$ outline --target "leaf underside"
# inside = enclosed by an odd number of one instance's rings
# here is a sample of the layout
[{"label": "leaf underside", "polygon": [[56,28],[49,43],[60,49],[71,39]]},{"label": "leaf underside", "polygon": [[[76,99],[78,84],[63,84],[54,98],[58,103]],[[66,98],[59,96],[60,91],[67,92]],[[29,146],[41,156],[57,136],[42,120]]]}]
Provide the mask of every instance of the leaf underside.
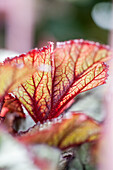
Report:
[{"label": "leaf underside", "polygon": [[58,122],[53,124],[50,128],[45,130],[37,131],[37,127],[34,131],[35,127],[28,132],[22,135],[17,137],[18,140],[26,144],[38,144],[42,143],[47,144],[51,146],[59,147],[61,149],[65,149],[71,146],[76,146],[82,144],[86,142],[92,142],[97,140],[98,139],[99,139],[101,127],[97,122],[85,115],[81,113],[79,113],[71,112],[70,117],[71,118],[69,118],[62,119],[62,121],[58,123]]},{"label": "leaf underside", "polygon": [[13,92],[13,93],[23,105],[34,120],[36,122],[40,121],[42,124],[45,120],[54,118],[58,116],[63,112],[67,105],[74,97],[80,93],[98,86],[104,84],[107,77],[107,72],[108,68],[104,62],[105,60],[109,59],[111,54],[107,46],[101,45],[87,41],[81,40],[75,40],[62,43],[58,43],[55,50],[53,52],[53,43],[50,43],[50,45],[41,49],[35,49],[31,51],[26,54],[21,55],[12,59],[8,59],[3,63],[18,64],[22,64],[31,66],[34,68],[38,68],[38,70],[34,73],[31,76],[27,81],[19,85]]}]

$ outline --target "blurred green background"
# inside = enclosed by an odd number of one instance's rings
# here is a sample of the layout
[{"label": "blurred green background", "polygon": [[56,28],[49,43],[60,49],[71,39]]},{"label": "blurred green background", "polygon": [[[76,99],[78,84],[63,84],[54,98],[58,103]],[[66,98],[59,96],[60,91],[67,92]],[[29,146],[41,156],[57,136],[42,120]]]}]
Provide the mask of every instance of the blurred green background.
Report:
[{"label": "blurred green background", "polygon": [[[7,48],[11,50],[22,52],[38,46],[39,47],[40,47],[46,44],[47,46],[47,41],[63,41],[73,39],[77,39],[81,38],[100,42],[101,43],[108,43],[108,41],[109,29],[103,28],[98,26],[94,21],[92,16],[92,12],[95,7],[95,5],[101,3],[105,2],[110,4],[111,0],[33,0],[29,3],[35,3],[35,9],[31,9],[33,10],[31,11],[35,11],[35,21],[33,25],[32,37],[32,45],[28,45],[27,47],[22,49],[18,46],[13,48],[13,47],[16,43],[14,41],[14,37],[13,40],[9,40],[13,36],[17,37],[14,35],[10,35],[7,44],[7,38],[5,41],[5,37],[7,34],[7,28],[5,28],[11,25],[6,23],[6,18],[8,18],[8,16],[6,17],[2,12],[2,7],[0,10],[0,48]],[[96,19],[101,23],[100,21],[104,22],[106,20],[107,22],[110,18],[111,17],[107,16],[108,18],[104,20],[104,17],[101,21],[100,15],[103,15],[103,12],[106,12],[105,16],[106,15],[110,12],[109,7],[106,11],[102,6],[102,9],[97,9],[101,11],[99,15],[97,11],[95,14],[97,13]],[[30,12],[27,11],[28,5],[27,1],[23,0],[24,3],[25,1],[25,14]],[[7,9],[7,4],[8,2],[10,7],[10,4],[8,0],[0,0],[0,2],[6,2],[7,3],[3,6],[6,6]],[[28,18],[26,16],[22,16],[22,18],[25,17],[25,20],[26,26],[29,19],[29,15]],[[12,16],[16,15],[17,10],[19,6],[19,4],[17,4],[15,8],[17,8]],[[18,44],[22,42],[17,39],[19,38],[15,38],[18,42]],[[27,38],[22,35],[21,35],[23,39]],[[16,2],[13,0],[9,0],[12,2],[10,3]],[[28,34],[30,33],[27,34],[27,28],[25,34],[30,35]],[[11,42],[14,45],[10,46]],[[106,4],[104,4],[104,7],[106,7]],[[17,28],[21,29],[20,26]],[[14,10],[13,5],[11,11],[13,8]],[[22,6],[22,2],[20,5]],[[26,40],[27,42],[30,40]],[[22,44],[26,44],[26,41],[25,43]],[[21,11],[21,6],[20,9]]]},{"label": "blurred green background", "polygon": [[104,1],[100,0],[49,0],[45,3],[46,5],[43,12],[44,12],[41,22],[39,23],[41,24],[37,24],[35,28],[34,41],[34,46],[36,46],[38,41],[39,42],[44,40],[46,41],[54,39],[57,41],[63,41],[71,39],[77,39],[81,38],[100,42],[101,43],[108,43],[108,30],[100,28],[100,27],[96,25],[91,16],[92,10],[97,3],[102,2],[112,2],[109,0]]}]

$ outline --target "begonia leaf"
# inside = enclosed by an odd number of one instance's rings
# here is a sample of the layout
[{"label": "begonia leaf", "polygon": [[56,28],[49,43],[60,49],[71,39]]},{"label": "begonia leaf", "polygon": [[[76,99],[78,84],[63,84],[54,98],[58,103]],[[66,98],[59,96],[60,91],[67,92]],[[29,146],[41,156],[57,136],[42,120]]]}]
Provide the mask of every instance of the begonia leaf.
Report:
[{"label": "begonia leaf", "polygon": [[1,62],[0,69],[0,98],[2,98],[6,94],[10,92],[14,89],[21,83],[26,80],[27,77],[28,79],[28,75],[32,74],[34,72],[34,68],[33,68],[30,70],[28,66],[24,65],[24,63],[22,64],[18,64],[14,63],[14,64],[9,63],[3,64]]},{"label": "begonia leaf", "polygon": [[[20,102],[16,97],[11,95],[12,94],[7,94],[4,99],[4,103],[1,111],[2,114],[2,111],[4,108],[7,108],[7,112],[5,114],[8,112],[13,113],[19,114],[17,115],[23,118],[25,118],[25,116],[22,106]],[[4,117],[6,115],[1,115],[3,114],[0,115]]]},{"label": "begonia leaf", "polygon": [[95,121],[91,118],[81,113],[77,113],[73,112],[70,114],[70,118],[64,118],[60,121],[62,122],[53,123],[48,129],[44,130],[38,130],[37,132],[37,127],[34,131],[35,127],[29,131],[28,132],[17,137],[18,140],[26,144],[37,144],[42,143],[47,144],[51,146],[59,147],[60,149],[64,149],[70,147],[70,146],[74,146],[82,144],[86,142],[92,142],[98,139],[100,134],[101,127],[99,123]]},{"label": "begonia leaf", "polygon": [[14,134],[17,130],[20,125],[20,123],[23,118],[23,121],[26,117],[26,116],[23,110],[22,106],[20,102],[16,97],[11,95],[12,94],[8,94],[4,97],[2,109],[1,110],[0,115],[3,119],[1,120],[1,124],[6,128],[8,132]]},{"label": "begonia leaf", "polygon": [[104,84],[107,77],[107,71],[108,69],[104,61],[108,59],[111,54],[108,46],[102,45],[98,43],[91,42],[82,40],[74,40],[62,43],[58,43],[55,50],[53,50],[53,43],[50,43],[50,45],[41,49],[35,49],[27,53],[15,58],[11,59],[6,59],[8,60],[4,62],[13,64],[17,63],[19,64],[23,63],[25,64],[29,64],[29,66],[38,67],[38,71],[35,72],[26,82],[21,84],[18,88],[13,91],[13,93],[20,101],[34,120],[36,122],[40,121],[41,123],[48,119],[54,118],[58,116],[63,112],[67,105],[74,97],[80,93],[98,86]]}]

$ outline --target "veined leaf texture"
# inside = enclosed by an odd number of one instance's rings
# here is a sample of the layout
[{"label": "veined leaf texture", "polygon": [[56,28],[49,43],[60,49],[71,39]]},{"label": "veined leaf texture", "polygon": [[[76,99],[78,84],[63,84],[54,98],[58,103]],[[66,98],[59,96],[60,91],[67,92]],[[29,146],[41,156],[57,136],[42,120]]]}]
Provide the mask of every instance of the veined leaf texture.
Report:
[{"label": "veined leaf texture", "polygon": [[63,112],[67,105],[74,97],[80,93],[98,86],[104,84],[107,77],[107,73],[108,67],[104,62],[110,58],[111,53],[109,47],[104,45],[100,45],[99,43],[89,42],[91,41],[86,41],[79,39],[81,40],[73,40],[61,43],[57,43],[55,50],[54,45],[51,41],[48,46],[40,49],[35,49],[25,54],[20,55],[19,57],[15,57],[11,59],[7,59],[3,64],[20,64],[30,67],[34,68],[38,71],[33,72],[25,82],[20,84],[19,86],[12,91],[16,98],[21,102],[33,119],[36,122],[40,121],[42,124],[45,120],[54,118],[58,116]]}]

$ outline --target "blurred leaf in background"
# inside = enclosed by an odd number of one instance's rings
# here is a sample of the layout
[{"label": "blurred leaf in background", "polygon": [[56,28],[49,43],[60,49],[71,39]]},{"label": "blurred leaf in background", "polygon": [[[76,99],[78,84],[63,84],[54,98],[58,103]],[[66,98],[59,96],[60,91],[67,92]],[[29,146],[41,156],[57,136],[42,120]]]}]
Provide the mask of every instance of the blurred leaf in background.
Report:
[{"label": "blurred leaf in background", "polygon": [[108,2],[100,2],[102,3],[98,3],[93,7],[92,12],[92,17],[95,23],[96,24],[100,27],[104,29],[109,30],[113,29],[112,20],[112,3]]},{"label": "blurred leaf in background", "polygon": [[60,155],[60,151],[58,149],[54,148],[44,145],[36,145],[32,147],[28,147],[18,142],[12,137],[4,131],[0,130],[0,170],[39,170],[57,170],[57,167]]}]

